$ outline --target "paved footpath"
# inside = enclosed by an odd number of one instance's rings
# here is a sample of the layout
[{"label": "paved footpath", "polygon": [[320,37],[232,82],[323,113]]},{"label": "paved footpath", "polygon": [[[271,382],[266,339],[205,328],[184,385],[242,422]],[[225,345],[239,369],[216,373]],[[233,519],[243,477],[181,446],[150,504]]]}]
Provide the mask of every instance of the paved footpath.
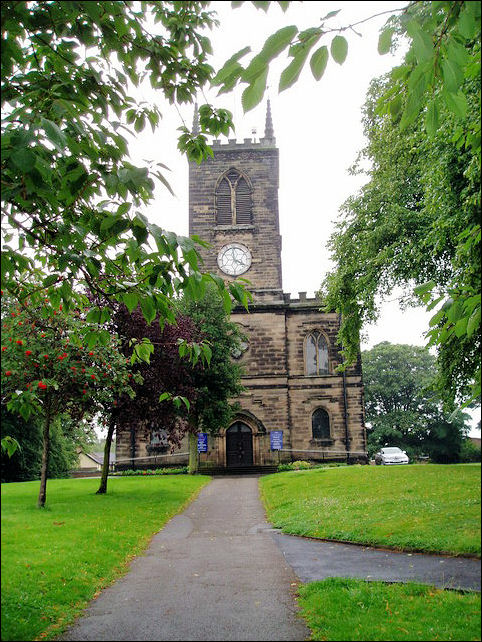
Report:
[{"label": "paved footpath", "polygon": [[301,582],[308,582],[325,579],[329,577],[346,577],[393,582],[420,582],[443,588],[481,591],[481,560],[459,557],[400,552],[355,545],[330,542],[298,537],[273,532],[272,536],[281,548],[286,559]]},{"label": "paved footpath", "polygon": [[309,631],[297,615],[294,593],[298,581],[271,535],[258,494],[258,477],[219,477],[203,488],[197,499],[181,514],[175,517],[154,537],[148,550],[132,562],[128,574],[104,591],[94,600],[74,626],[63,636],[63,640],[103,640],[214,641],[220,640],[255,641],[285,640],[300,641],[309,638]]},{"label": "paved footpath", "polygon": [[444,587],[480,590],[481,560],[401,553],[283,535],[267,525],[258,494],[258,477],[216,477],[183,513],[174,517],[153,539],[148,550],[132,562],[128,574],[100,594],[62,639],[72,641],[90,640],[197,641],[262,641],[279,640],[301,641],[309,638],[309,631],[298,616],[294,595],[298,579],[305,582],[337,576],[390,581],[420,581]]}]

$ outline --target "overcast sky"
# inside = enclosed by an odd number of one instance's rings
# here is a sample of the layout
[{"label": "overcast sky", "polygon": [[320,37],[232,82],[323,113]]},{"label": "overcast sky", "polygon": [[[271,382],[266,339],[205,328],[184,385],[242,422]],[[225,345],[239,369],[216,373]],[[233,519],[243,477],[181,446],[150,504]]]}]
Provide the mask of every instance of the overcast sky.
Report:
[{"label": "overcast sky", "polygon": [[[361,121],[361,111],[370,80],[386,72],[400,61],[402,54],[380,56],[377,51],[378,35],[390,13],[356,26],[361,37],[352,32],[345,33],[349,43],[347,60],[340,66],[330,60],[321,82],[315,81],[307,64],[296,85],[278,95],[277,88],[279,74],[290,62],[284,53],[274,66],[268,81],[275,135],[280,154],[280,179],[279,202],[282,245],[283,289],[295,296],[302,290],[313,296],[331,265],[326,245],[337,219],[340,205],[360,188],[366,178],[350,176],[348,170],[364,143]],[[274,2],[267,15],[247,2],[239,9],[231,9],[231,2],[211,2],[222,24],[209,34],[215,55],[212,63],[217,69],[234,53],[248,44],[256,54],[268,36],[283,26],[294,24],[300,29],[319,25],[320,18],[333,10],[340,9],[338,15],[327,22],[332,27],[346,26],[378,13],[400,9],[407,2],[351,2],[293,2],[285,13]],[[184,121],[189,127],[192,122],[192,107],[176,108],[158,101],[163,116],[160,127],[154,135],[148,130],[139,135],[131,147],[133,160],[154,159],[167,165],[171,170],[167,176],[175,192],[175,198],[159,185],[155,202],[145,211],[151,221],[180,234],[188,234],[188,163],[177,150],[177,129]],[[420,309],[401,311],[398,305],[399,292],[394,292],[383,305],[379,323],[368,328],[361,349],[367,349],[381,341],[424,345],[424,333],[431,315]],[[241,140],[256,131],[258,137],[264,135],[266,101],[245,115],[240,104],[243,85],[238,91],[217,97],[214,90],[199,96],[199,104],[207,101],[233,111],[237,138]],[[160,99],[145,88],[143,97],[149,102]],[[330,44],[334,33],[318,44]]]}]

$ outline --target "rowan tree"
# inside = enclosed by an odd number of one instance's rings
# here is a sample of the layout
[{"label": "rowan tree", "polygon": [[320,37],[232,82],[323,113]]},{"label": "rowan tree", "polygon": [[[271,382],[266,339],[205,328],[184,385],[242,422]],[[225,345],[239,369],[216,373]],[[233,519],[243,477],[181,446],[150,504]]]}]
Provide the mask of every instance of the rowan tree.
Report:
[{"label": "rowan tree", "polygon": [[[92,348],[78,343],[78,324],[86,325],[77,310],[61,315],[62,310],[53,310],[53,315],[45,322],[38,308],[23,300],[21,304],[10,299],[2,304],[2,369],[1,373],[2,403],[9,412],[18,414],[26,421],[31,416],[42,422],[42,458],[38,507],[44,507],[46,499],[46,488],[50,451],[50,434],[52,422],[64,412],[79,419],[87,415],[92,416],[115,406],[120,395],[134,395],[130,382],[132,377],[126,358],[121,352],[118,339],[105,331],[101,331],[102,342]],[[91,332],[100,330],[91,325]]]}]

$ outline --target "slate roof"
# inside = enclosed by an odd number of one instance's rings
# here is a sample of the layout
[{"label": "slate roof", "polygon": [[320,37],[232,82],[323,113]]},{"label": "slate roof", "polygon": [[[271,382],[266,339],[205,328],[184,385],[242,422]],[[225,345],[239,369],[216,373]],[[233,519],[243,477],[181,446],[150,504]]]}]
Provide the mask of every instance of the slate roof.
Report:
[{"label": "slate roof", "polygon": [[[87,457],[93,460],[96,464],[101,465],[103,464],[104,458],[104,453],[102,452],[96,452],[92,453],[84,453]],[[114,464],[116,459],[115,454],[115,452],[112,448],[110,453],[109,460],[109,464]]]}]

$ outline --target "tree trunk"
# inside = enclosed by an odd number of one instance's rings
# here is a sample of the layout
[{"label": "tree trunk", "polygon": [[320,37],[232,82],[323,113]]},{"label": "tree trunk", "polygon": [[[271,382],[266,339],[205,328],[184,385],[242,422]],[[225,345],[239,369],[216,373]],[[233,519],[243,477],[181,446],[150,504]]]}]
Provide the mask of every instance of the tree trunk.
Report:
[{"label": "tree trunk", "polygon": [[197,434],[189,432],[189,474],[196,474],[198,471],[198,462],[199,460],[197,448]]},{"label": "tree trunk", "polygon": [[51,418],[50,409],[48,405],[43,428],[43,444],[41,468],[40,487],[37,506],[42,509],[45,505],[46,499],[46,488],[47,480],[50,449],[50,428]]},{"label": "tree trunk", "polygon": [[95,494],[106,494],[107,490],[107,484],[109,468],[110,454],[111,446],[114,432],[115,428],[115,422],[111,419],[109,424],[104,450],[104,457],[101,478],[100,485],[98,490]]}]

